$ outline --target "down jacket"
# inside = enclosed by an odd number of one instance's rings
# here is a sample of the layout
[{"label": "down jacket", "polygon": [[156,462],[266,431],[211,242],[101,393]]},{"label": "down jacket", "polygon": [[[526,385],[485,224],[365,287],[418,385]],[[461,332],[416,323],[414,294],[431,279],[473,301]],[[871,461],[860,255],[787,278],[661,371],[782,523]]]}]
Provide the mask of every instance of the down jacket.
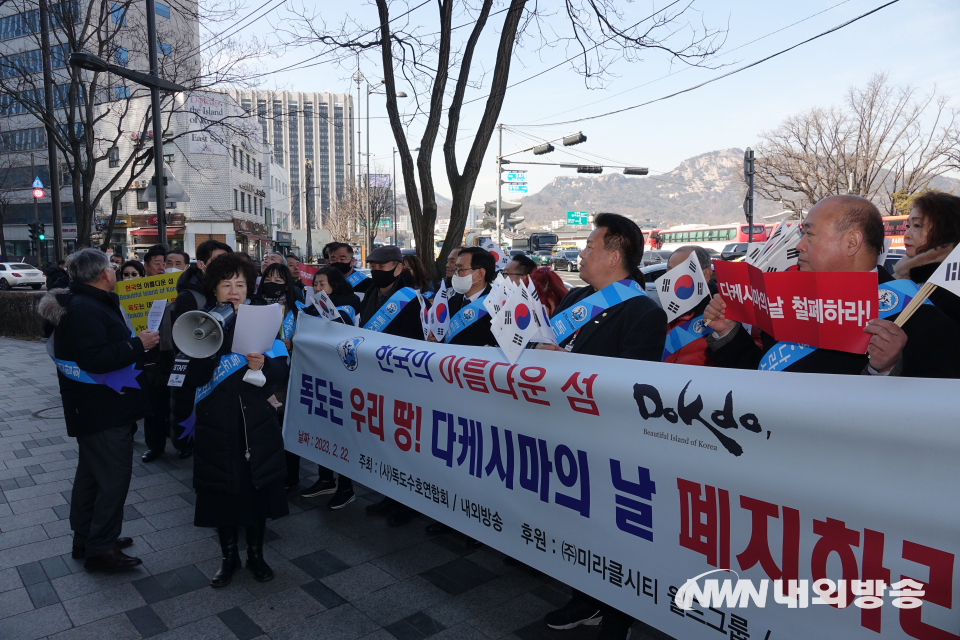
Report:
[{"label": "down jacket", "polygon": [[[56,289],[47,293],[39,303],[39,312],[42,318],[55,329],[52,337],[54,358],[76,363],[77,367],[88,374],[104,374],[142,363],[144,352],[143,345],[139,338],[131,336],[132,331],[121,308],[118,295],[85,284],[71,283],[68,289]],[[58,377],[68,435],[74,437],[89,435],[106,429],[130,424],[146,415],[149,406],[144,391],[139,388],[123,387],[119,393],[106,385],[80,382],[67,377],[58,370]],[[137,374],[138,386],[144,386],[144,375]]]}]

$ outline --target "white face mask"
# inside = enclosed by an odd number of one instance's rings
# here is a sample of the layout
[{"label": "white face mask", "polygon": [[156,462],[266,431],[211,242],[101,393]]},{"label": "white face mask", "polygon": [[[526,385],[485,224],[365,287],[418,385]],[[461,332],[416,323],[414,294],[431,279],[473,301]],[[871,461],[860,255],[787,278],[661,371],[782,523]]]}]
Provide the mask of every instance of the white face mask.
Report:
[{"label": "white face mask", "polygon": [[173,268],[169,268],[165,269],[164,273],[174,273],[183,271],[181,269]]},{"label": "white face mask", "polygon": [[466,294],[473,285],[473,274],[464,276],[454,274],[451,279],[451,283],[454,290],[460,294]]}]

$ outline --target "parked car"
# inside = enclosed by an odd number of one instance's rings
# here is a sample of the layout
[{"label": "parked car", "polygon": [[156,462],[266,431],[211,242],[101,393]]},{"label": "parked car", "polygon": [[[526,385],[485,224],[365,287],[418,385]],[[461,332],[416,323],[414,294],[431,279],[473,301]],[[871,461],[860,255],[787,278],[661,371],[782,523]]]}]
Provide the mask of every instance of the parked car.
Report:
[{"label": "parked car", "polygon": [[558,253],[553,259],[552,266],[555,271],[564,270],[570,272],[579,271],[579,264],[578,260],[580,251],[566,250]]},{"label": "parked car", "polygon": [[905,251],[901,249],[891,249],[888,253],[884,261],[883,265],[887,272],[892,275],[895,267],[898,262],[905,257]]},{"label": "parked car", "polygon": [[729,261],[737,260],[738,258],[742,258],[746,255],[749,244],[747,243],[732,243],[725,246],[721,252],[720,257],[722,260]]},{"label": "parked car", "polygon": [[641,267],[664,263],[665,264],[672,252],[668,250],[655,250],[649,251],[650,250],[644,252],[641,262]]},{"label": "parked car", "polygon": [[665,274],[667,270],[666,258],[662,263],[643,267],[640,269],[644,276],[645,282],[645,290],[648,295],[657,305],[662,307],[659,297],[656,283],[659,278]]},{"label": "parked car", "polygon": [[413,248],[404,248],[402,249],[401,250],[401,255],[404,256],[412,255],[415,256],[417,255],[417,249]]},{"label": "parked car", "polygon": [[0,263],[0,290],[8,290],[14,287],[29,286],[38,291],[46,283],[46,276],[38,269],[30,265],[22,263]]},{"label": "parked car", "polygon": [[540,266],[549,266],[553,257],[552,252],[548,250],[539,250],[529,256],[530,258]]},{"label": "parked car", "polygon": [[508,254],[511,259],[519,255],[527,255],[530,251],[523,249],[511,249]]}]

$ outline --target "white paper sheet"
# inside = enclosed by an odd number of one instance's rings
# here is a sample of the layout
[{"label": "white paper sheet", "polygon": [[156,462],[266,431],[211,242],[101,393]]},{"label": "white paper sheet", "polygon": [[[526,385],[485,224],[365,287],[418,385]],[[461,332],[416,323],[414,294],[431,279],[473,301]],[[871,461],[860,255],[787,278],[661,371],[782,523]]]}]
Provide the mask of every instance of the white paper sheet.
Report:
[{"label": "white paper sheet", "polygon": [[147,324],[147,330],[151,332],[156,332],[159,328],[167,301],[165,300],[155,300],[152,304],[148,315]]},{"label": "white paper sheet", "polygon": [[278,334],[282,321],[282,310],[278,303],[264,306],[244,305],[239,306],[234,332],[232,351],[244,355],[248,353],[263,353],[271,349]]}]

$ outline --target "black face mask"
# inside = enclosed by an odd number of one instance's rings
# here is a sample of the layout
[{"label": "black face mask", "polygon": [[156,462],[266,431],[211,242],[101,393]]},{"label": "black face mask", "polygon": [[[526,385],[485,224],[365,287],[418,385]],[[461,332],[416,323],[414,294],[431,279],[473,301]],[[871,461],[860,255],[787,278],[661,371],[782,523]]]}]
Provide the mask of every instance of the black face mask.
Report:
[{"label": "black face mask", "polygon": [[265,282],[260,285],[259,292],[262,297],[270,299],[278,299],[284,296],[286,291],[286,285],[281,283],[271,282]]},{"label": "black face mask", "polygon": [[370,276],[375,287],[382,289],[393,285],[398,276],[394,274],[393,270],[386,271],[384,270],[372,270]]},{"label": "black face mask", "polygon": [[352,265],[349,263],[335,262],[330,265],[339,271],[344,275],[348,274],[352,268]]}]

